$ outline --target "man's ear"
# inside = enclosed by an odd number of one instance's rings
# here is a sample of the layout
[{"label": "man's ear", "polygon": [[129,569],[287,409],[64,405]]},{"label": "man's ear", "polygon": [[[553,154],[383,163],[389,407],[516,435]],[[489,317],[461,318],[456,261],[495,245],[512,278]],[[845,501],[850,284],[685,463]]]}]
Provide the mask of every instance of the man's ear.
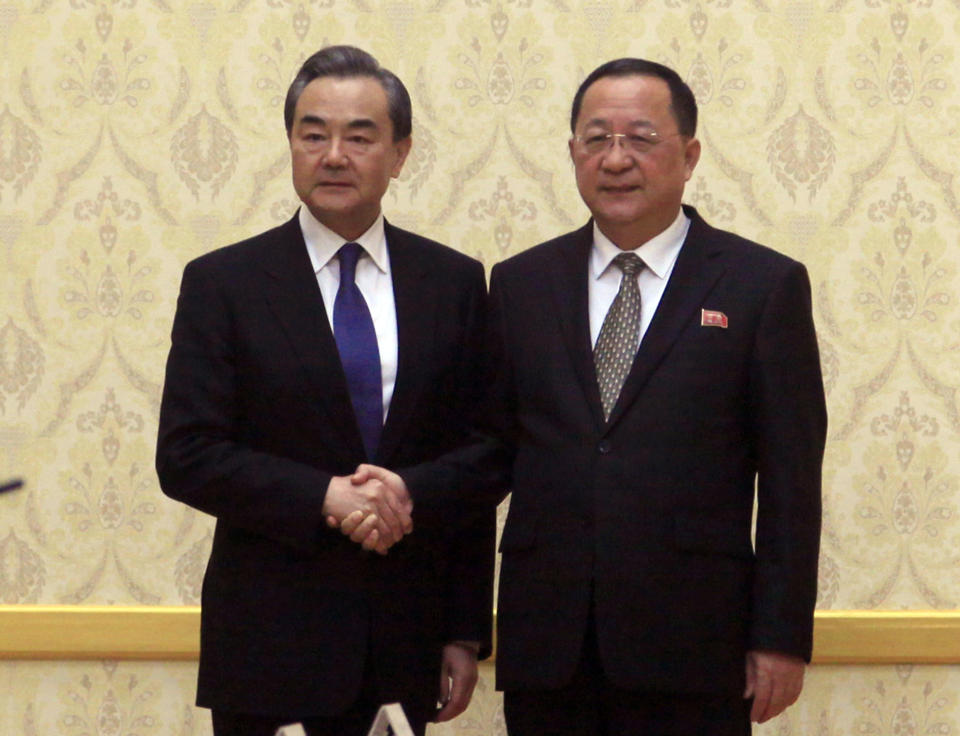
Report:
[{"label": "man's ear", "polygon": [[391,171],[391,177],[395,178],[399,177],[406,159],[411,149],[412,143],[412,136],[407,137],[393,143],[396,155],[396,159]]},{"label": "man's ear", "polygon": [[701,144],[697,138],[691,138],[686,143],[684,153],[685,163],[684,161],[685,171],[685,181],[689,181],[698,162],[701,154]]}]

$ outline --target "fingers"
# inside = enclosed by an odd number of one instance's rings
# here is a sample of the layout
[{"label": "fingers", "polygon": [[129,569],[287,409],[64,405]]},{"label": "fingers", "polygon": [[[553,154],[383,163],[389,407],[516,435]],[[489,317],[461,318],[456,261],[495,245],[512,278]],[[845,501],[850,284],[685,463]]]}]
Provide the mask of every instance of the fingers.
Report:
[{"label": "fingers", "polygon": [[451,677],[448,671],[445,670],[442,675],[440,704],[441,702],[442,706],[435,718],[436,722],[444,722],[453,719],[462,712],[465,708],[459,708],[459,703],[455,701],[455,694],[456,682]]},{"label": "fingers", "polygon": [[353,485],[362,485],[368,481],[372,476],[370,471],[376,467],[365,464],[361,464],[354,473],[350,476],[350,480]]},{"label": "fingers", "polygon": [[770,695],[766,709],[761,716],[762,720],[757,723],[762,723],[774,717],[784,710],[788,704],[786,695],[785,684],[782,680],[775,678],[771,680]]},{"label": "fingers", "polygon": [[412,503],[405,504],[388,488],[384,498],[387,504],[400,524],[402,535],[411,533],[413,529],[413,523],[410,514],[412,507]]},{"label": "fingers", "polygon": [[798,699],[802,685],[791,678],[776,677],[771,680],[770,696],[766,710],[761,714],[758,723],[763,723],[777,717]]},{"label": "fingers", "polygon": [[389,470],[368,464],[361,464],[351,476],[332,478],[328,487],[323,509],[325,523],[331,528],[340,528],[343,533],[365,549],[384,554],[407,534],[412,533],[413,525],[411,515],[412,503],[402,478]]},{"label": "fingers", "polygon": [[802,690],[805,663],[799,658],[774,652],[760,651],[750,651],[747,658],[747,686],[744,697],[754,696],[754,700],[751,710],[751,720],[758,723],[763,723],[779,715],[797,700]]},{"label": "fingers", "polygon": [[451,691],[450,671],[448,662],[444,661],[442,664],[440,680],[439,699],[439,703],[445,707],[448,703],[450,699]]},{"label": "fingers", "polygon": [[346,517],[339,525],[342,533],[347,536],[352,536],[354,532],[361,524],[365,518],[364,512],[359,510],[353,512]]},{"label": "fingers", "polygon": [[351,477],[351,482],[355,485],[361,485],[372,479],[383,480],[380,476],[383,469],[374,465],[364,463],[359,465],[354,473]]},{"label": "fingers", "polygon": [[[376,514],[370,514],[364,518],[357,524],[349,534],[351,541],[361,544],[364,550],[372,551],[376,549],[381,539],[380,521]],[[352,517],[360,512],[356,512]]]},{"label": "fingers", "polygon": [[464,709],[457,710],[457,706],[452,699],[449,699],[438,712],[435,719],[438,723],[451,720],[461,713],[462,713]]},{"label": "fingers", "polygon": [[467,676],[452,679],[452,690],[449,702],[444,706],[445,716],[449,719],[453,719],[465,711],[469,704],[476,682],[476,676],[469,678]]},{"label": "fingers", "polygon": [[772,692],[770,680],[762,674],[758,674],[753,695],[754,699],[750,715],[752,722],[761,723],[764,721],[770,702]]},{"label": "fingers", "polygon": [[444,651],[441,676],[440,699],[442,706],[436,717],[437,722],[441,722],[451,720],[465,711],[468,706],[478,678],[478,671],[475,655],[456,644],[445,646]]},{"label": "fingers", "polygon": [[400,541],[403,537],[405,533],[405,522],[410,520],[402,520],[387,499],[392,496],[388,489],[384,489],[385,492],[374,499],[374,503],[381,521],[379,528],[384,538],[392,538],[394,543]]},{"label": "fingers", "polygon": [[367,512],[374,512],[381,518],[380,532],[383,539],[392,538],[392,544],[400,541],[404,535],[410,533],[413,527],[411,516],[412,506],[405,485],[399,475],[381,467],[368,464],[361,464],[349,479],[357,493],[365,499],[363,506]]},{"label": "fingers", "polygon": [[382,467],[368,464],[360,464],[354,474],[353,478],[363,478],[363,482],[372,479],[378,480],[386,486],[397,495],[401,502],[409,502],[409,493],[403,480],[398,474]]},{"label": "fingers", "polygon": [[445,703],[438,713],[436,718],[437,722],[442,722],[450,720],[457,717],[467,709],[476,681],[477,680],[469,681],[459,678],[452,678],[448,687],[448,692],[447,699]]},{"label": "fingers", "polygon": [[361,543],[362,548],[368,551],[375,551],[379,549],[380,533],[378,529],[373,529],[363,540]]},{"label": "fingers", "polygon": [[341,532],[355,542],[361,545],[363,549],[376,552],[385,556],[394,543],[391,537],[384,540],[380,526],[381,522],[376,514],[364,515],[362,511],[355,511],[346,518],[340,525]]},{"label": "fingers", "polygon": [[743,697],[745,700],[753,697],[756,686],[756,663],[752,654],[748,653],[746,660],[746,685]]}]

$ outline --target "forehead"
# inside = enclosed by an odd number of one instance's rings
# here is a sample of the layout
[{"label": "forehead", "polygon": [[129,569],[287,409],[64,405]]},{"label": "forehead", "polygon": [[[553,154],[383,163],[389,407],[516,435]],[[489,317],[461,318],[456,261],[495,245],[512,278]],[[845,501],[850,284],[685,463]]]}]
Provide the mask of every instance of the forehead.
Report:
[{"label": "forehead", "polygon": [[350,77],[346,78],[327,76],[314,79],[305,87],[296,104],[294,119],[296,125],[306,116],[317,117],[328,124],[345,123],[361,119],[368,119],[379,125],[389,126],[388,100],[385,91],[379,81],[371,77]]},{"label": "forehead", "polygon": [[601,121],[610,123],[617,122],[633,123],[644,122],[662,126],[672,118],[670,89],[666,82],[658,77],[642,75],[603,77],[589,86],[583,96],[577,122],[579,126]]}]

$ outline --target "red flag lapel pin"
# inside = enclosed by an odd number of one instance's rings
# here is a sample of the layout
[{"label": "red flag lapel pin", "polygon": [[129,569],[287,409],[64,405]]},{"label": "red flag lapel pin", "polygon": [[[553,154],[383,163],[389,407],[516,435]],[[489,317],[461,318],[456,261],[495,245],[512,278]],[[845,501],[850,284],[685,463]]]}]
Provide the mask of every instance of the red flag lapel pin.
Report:
[{"label": "red flag lapel pin", "polygon": [[705,309],[701,309],[701,326],[706,327],[715,327],[728,328],[728,318],[723,312]]}]

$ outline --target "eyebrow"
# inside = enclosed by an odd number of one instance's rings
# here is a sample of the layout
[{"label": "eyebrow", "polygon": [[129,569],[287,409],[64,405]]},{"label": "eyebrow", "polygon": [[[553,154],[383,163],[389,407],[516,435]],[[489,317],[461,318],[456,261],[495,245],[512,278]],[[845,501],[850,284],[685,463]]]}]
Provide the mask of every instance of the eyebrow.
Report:
[{"label": "eyebrow", "polygon": [[[378,127],[375,121],[369,118],[359,118],[348,121],[347,128],[352,130],[361,129],[377,129]],[[301,117],[299,121],[299,125],[316,125],[327,126],[327,120],[317,115],[308,114]]]},{"label": "eyebrow", "polygon": [[[585,122],[584,127],[590,127],[594,126],[599,127],[609,127],[610,123],[607,119],[594,118]],[[628,123],[629,127],[647,127],[651,128],[655,127],[651,121],[643,119],[631,121]]]}]

